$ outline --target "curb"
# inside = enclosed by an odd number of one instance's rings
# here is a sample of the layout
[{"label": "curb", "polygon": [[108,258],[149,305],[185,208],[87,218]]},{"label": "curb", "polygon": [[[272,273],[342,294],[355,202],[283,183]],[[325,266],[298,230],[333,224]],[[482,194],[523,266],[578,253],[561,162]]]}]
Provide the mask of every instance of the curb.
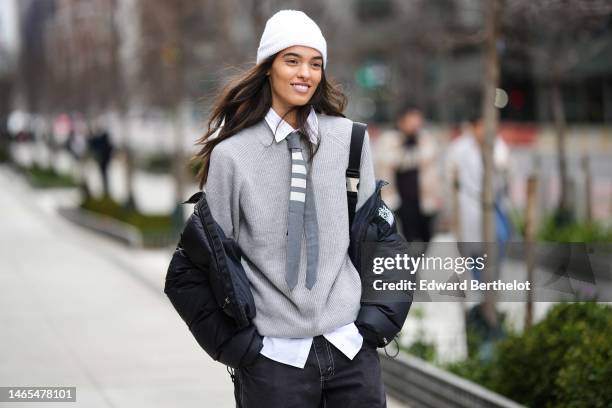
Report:
[{"label": "curb", "polygon": [[105,235],[122,242],[131,247],[139,248],[143,248],[143,238],[141,232],[135,227],[129,224],[117,220],[113,218],[90,211],[79,208],[67,207],[60,207],[57,212],[64,218],[80,226]]}]

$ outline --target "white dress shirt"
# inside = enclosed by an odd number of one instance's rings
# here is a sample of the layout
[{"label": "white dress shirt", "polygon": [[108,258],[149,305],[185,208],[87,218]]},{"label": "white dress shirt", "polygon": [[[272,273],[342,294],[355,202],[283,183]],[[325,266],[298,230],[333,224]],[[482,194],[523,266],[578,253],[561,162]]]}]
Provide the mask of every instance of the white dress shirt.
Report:
[{"label": "white dress shirt", "polygon": [[[263,347],[260,353],[275,361],[300,368],[304,368],[313,341],[313,337],[301,338],[284,338],[264,336],[263,341]],[[351,360],[352,360],[362,347],[363,339],[357,328],[353,322],[323,334],[325,338]],[[282,142],[295,129],[280,117],[271,107],[265,119],[272,132],[277,143]],[[318,129],[318,120],[315,111],[311,108],[306,124],[309,139],[313,144],[317,144],[319,140]]]}]

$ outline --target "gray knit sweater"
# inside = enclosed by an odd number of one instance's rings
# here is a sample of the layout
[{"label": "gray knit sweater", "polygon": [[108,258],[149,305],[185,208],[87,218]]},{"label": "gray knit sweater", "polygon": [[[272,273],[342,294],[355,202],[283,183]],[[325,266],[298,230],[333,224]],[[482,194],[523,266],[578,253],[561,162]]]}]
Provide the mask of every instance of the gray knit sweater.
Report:
[{"label": "gray knit sweater", "polygon": [[[249,279],[256,307],[255,325],[260,335],[275,337],[309,337],[326,333],[355,320],[360,307],[361,285],[359,276],[348,256],[349,239],[345,173],[348,161],[352,122],[348,119],[317,114],[319,122],[319,149],[312,162],[307,165],[315,195],[319,234],[319,255],[317,282],[310,291],[305,286],[306,250],[303,238],[298,284],[292,291],[286,286],[285,275],[287,220],[291,159],[286,143],[274,141],[272,132],[264,120],[218,144],[212,152],[208,180],[206,186],[207,198],[213,216],[227,235],[237,241],[244,255],[242,263]],[[368,136],[366,133],[361,160],[361,177],[357,208],[375,191],[375,181]]]}]

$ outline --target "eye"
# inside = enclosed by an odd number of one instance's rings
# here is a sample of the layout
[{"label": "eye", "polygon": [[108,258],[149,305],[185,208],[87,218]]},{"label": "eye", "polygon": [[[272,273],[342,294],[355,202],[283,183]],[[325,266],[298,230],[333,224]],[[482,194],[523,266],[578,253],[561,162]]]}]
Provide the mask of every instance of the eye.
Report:
[{"label": "eye", "polygon": [[318,62],[316,62],[312,64],[315,68],[319,68],[318,69],[322,67],[322,64]]},{"label": "eye", "polygon": [[298,61],[295,59],[290,59],[286,61],[288,62],[286,63],[292,64],[296,64]]}]

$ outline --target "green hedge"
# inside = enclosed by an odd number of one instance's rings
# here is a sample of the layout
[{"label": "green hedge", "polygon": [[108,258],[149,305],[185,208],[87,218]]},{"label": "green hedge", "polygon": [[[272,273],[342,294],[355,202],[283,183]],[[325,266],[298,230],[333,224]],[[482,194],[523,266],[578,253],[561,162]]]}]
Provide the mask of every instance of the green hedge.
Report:
[{"label": "green hedge", "polygon": [[150,173],[157,174],[170,174],[172,171],[173,156],[168,154],[159,153],[159,154],[152,155],[143,160],[140,164],[140,167]]},{"label": "green hedge", "polygon": [[[153,155],[141,160],[138,167],[150,173],[157,174],[171,174],[173,170],[173,162],[176,158],[172,155],[161,153],[159,154]],[[190,157],[185,159],[185,165],[189,174],[194,177],[196,176],[202,163],[195,164],[189,161]]]},{"label": "green hedge", "polygon": [[69,187],[77,187],[77,183],[72,177],[60,174],[51,168],[43,168],[35,164],[30,167],[19,168],[25,175],[32,186],[36,188],[46,188]]},{"label": "green hedge", "polygon": [[178,234],[175,228],[172,215],[145,215],[136,210],[125,207],[118,203],[108,196],[100,198],[88,197],[81,203],[81,208],[111,217],[134,226],[139,229],[143,236],[145,246],[163,246],[171,244],[177,240]]},{"label": "green hedge", "polygon": [[[559,222],[558,217],[553,214],[544,217],[539,227],[537,233],[537,238],[539,241],[552,242],[561,242],[565,243],[574,242],[604,242],[608,243],[612,242],[612,227],[606,227],[598,223],[577,221]],[[511,217],[514,228],[516,232],[520,237],[524,237],[525,224],[524,219],[521,214],[514,212]]]},{"label": "green hedge", "polygon": [[606,228],[602,225],[591,222],[571,222],[560,226],[553,216],[546,218],[538,234],[538,238],[543,241],[556,242],[612,242],[612,228]]},{"label": "green hedge", "polygon": [[594,303],[563,303],[553,307],[546,318],[524,333],[511,335],[497,344],[494,358],[491,363],[485,364],[473,359],[450,365],[448,369],[529,407],[612,407],[612,307]]}]

